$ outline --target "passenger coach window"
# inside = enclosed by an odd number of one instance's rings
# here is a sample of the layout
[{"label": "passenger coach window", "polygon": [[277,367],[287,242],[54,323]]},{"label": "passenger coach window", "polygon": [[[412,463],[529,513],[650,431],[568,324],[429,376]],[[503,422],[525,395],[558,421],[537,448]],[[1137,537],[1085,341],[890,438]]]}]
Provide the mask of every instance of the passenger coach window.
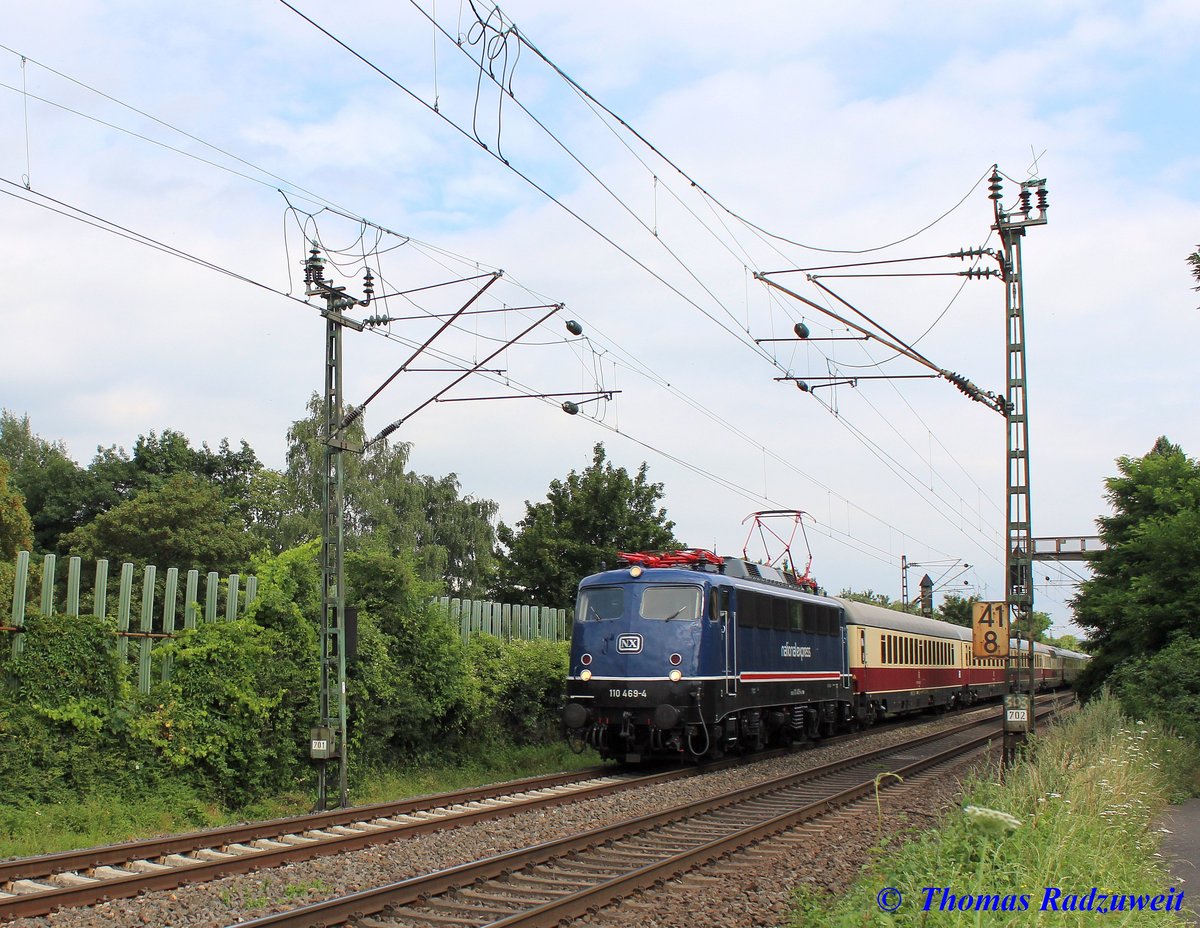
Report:
[{"label": "passenger coach window", "polygon": [[689,621],[700,618],[702,590],[698,587],[686,586],[648,586],[643,589],[640,610],[642,618],[653,619]]},{"label": "passenger coach window", "polygon": [[576,621],[594,621],[618,618],[624,613],[625,590],[618,587],[613,588],[593,588],[581,591],[576,612]]}]

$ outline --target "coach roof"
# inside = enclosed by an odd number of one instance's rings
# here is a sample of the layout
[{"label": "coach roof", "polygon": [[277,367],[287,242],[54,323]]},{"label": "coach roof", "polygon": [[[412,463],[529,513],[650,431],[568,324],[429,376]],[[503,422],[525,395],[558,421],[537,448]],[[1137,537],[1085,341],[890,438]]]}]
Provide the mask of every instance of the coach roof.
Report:
[{"label": "coach roof", "polygon": [[839,598],[837,601],[845,608],[847,624],[889,629],[900,632],[969,641],[972,637],[971,629],[950,623],[885,608],[875,605]]}]

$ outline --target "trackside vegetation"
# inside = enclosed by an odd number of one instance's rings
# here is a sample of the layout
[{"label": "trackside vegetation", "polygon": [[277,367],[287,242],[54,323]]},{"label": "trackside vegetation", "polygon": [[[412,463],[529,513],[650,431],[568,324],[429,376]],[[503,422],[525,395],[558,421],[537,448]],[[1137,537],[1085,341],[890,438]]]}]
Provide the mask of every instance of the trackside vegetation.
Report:
[{"label": "trackside vegetation", "polygon": [[[837,899],[799,888],[792,926],[1009,926],[1075,926],[1108,919],[1114,924],[1168,928],[1190,924],[1176,909],[1183,886],[1173,886],[1155,855],[1160,838],[1154,822],[1166,805],[1200,787],[1200,748],[1148,721],[1124,716],[1117,700],[1104,693],[1062,722],[1040,732],[1029,753],[997,783],[993,775],[968,784],[962,809],[950,813],[938,827],[905,844],[884,843],[849,892]],[[880,898],[884,888],[897,889],[903,900],[894,912],[885,912],[899,897]]]},{"label": "trackside vegetation", "polygon": [[[139,693],[130,663],[118,659],[114,617],[27,615],[22,653],[0,652],[0,856],[35,853],[114,840],[142,833],[202,827],[221,820],[305,811],[312,805],[313,773],[305,754],[307,729],[316,715],[315,624],[321,589],[314,541],[255,562],[260,594],[244,619],[199,625],[155,649],[155,661],[171,658],[173,671],[166,682],[155,665],[150,693]],[[563,641],[506,641],[480,634],[466,644],[430,598],[437,585],[421,579],[410,558],[368,548],[347,554],[347,576],[359,605],[359,647],[351,668],[351,800],[356,803],[387,798],[385,790],[431,792],[468,779],[491,780],[569,766],[574,755],[545,745],[556,740],[568,649]]]},{"label": "trackside vegetation", "polygon": [[[313,805],[315,776],[307,755],[309,729],[318,718],[318,623],[322,597],[317,555],[323,522],[321,401],[314,393],[303,416],[288,430],[285,468],[266,468],[247,443],[193,446],[184,434],[169,428],[139,436],[132,450],[102,446],[86,468],[71,459],[64,444],[37,436],[28,418],[0,408],[0,591],[16,590],[13,558],[19,552],[257,576],[257,596],[242,616],[175,632],[151,650],[148,692],[125,653],[112,590],[109,615],[40,615],[36,595],[28,598],[20,640],[0,631],[0,857],[32,854],[306,811]],[[595,754],[572,754],[559,736],[559,716],[567,667],[567,643],[461,636],[434,598],[493,599],[565,609],[572,603],[575,583],[607,552],[672,540],[659,485],[649,482],[644,464],[633,478],[595,446],[590,467],[551,484],[550,503],[527,507],[538,514],[497,538],[497,503],[464,493],[455,475],[427,476],[409,469],[410,444],[380,440],[344,461],[347,600],[357,608],[357,648],[348,661],[350,800],[358,804],[594,764]],[[365,444],[361,417],[346,432],[347,442]],[[540,578],[547,570],[561,581],[548,600]],[[42,585],[36,557],[29,573],[28,590]],[[54,602],[65,602],[66,581],[59,577]],[[154,601],[162,602],[165,585],[160,577]],[[82,612],[94,611],[84,590]]]}]

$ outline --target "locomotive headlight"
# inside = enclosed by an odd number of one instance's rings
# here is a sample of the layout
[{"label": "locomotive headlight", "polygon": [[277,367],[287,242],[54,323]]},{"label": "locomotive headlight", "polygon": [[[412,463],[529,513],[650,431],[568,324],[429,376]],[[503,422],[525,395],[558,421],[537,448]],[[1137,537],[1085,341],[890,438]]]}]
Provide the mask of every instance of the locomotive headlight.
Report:
[{"label": "locomotive headlight", "polygon": [[592,676],[592,672],[588,669],[583,669],[580,674],[580,679],[584,682],[588,682]]},{"label": "locomotive headlight", "polygon": [[669,674],[669,678],[671,682],[676,683],[680,681],[682,677],[682,672],[678,669],[672,669]]},{"label": "locomotive headlight", "polygon": [[640,577],[643,572],[642,566],[635,565],[630,568],[629,573],[631,577],[636,578]]}]

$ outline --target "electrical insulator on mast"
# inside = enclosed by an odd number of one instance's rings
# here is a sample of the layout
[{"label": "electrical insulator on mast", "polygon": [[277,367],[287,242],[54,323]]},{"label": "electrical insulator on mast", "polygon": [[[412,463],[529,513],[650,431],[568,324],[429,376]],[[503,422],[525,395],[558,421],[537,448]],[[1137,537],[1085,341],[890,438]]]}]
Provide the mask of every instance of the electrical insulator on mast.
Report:
[{"label": "electrical insulator on mast", "polygon": [[1003,187],[1001,182],[1002,178],[997,169],[995,169],[989,179],[989,199],[996,201],[1001,200]]}]

